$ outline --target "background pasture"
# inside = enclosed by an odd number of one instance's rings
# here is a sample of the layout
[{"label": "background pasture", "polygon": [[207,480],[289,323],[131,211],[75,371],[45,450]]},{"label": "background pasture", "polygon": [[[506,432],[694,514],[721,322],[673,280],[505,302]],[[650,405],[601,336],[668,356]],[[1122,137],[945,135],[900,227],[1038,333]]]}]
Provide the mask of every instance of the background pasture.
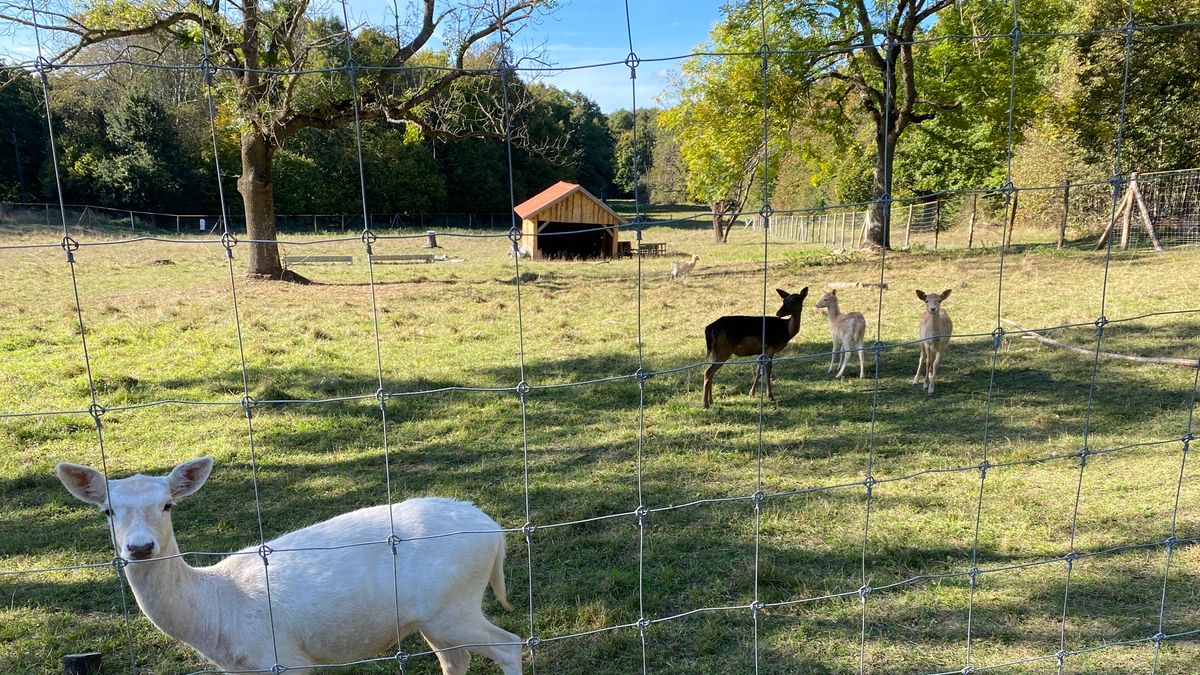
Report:
[{"label": "background pasture", "polygon": [[[751,602],[756,574],[752,501],[759,472],[759,399],[746,396],[753,365],[732,363],[718,374],[713,409],[700,409],[704,325],[721,314],[755,314],[763,309],[762,241],[740,229],[718,246],[703,223],[650,226],[644,238],[667,243],[673,258],[697,252],[702,262],[683,284],[666,281],[670,259],[644,259],[623,260],[606,263],[521,261],[520,299],[528,399],[529,518],[535,529],[530,561],[520,532],[509,534],[510,615],[489,599],[485,609],[506,629],[528,636],[530,589],[538,638],[596,632],[538,646],[539,672],[632,672],[642,666],[638,630],[619,627],[639,619],[637,534],[639,421],[638,305],[647,379],[642,484],[645,505],[644,616],[657,620],[697,609],[730,607],[652,624],[645,633],[651,673],[746,673],[753,665]],[[861,606],[859,599],[867,458],[873,435],[875,479],[866,572],[873,588],[909,581],[869,596],[866,657],[872,673],[959,670],[965,658],[969,582],[961,573],[971,566],[979,471],[926,471],[977,465],[982,460],[1000,255],[990,250],[890,252],[883,268],[889,290],[838,291],[844,309],[867,315],[867,338],[892,345],[914,339],[920,305],[912,289],[955,289],[946,306],[957,328],[932,399],[910,385],[918,348],[902,344],[881,351],[877,416],[872,423],[873,379],[828,379],[828,323],[809,301],[799,333],[775,367],[777,401],[763,407],[761,476],[764,501],[757,575],[762,601],[772,603],[846,593],[850,596],[765,609],[758,649],[766,672],[844,672],[858,668]],[[1195,370],[1101,361],[1088,416],[1091,360],[1008,334],[998,354],[986,453],[995,467],[987,475],[980,519],[978,567],[989,571],[978,577],[971,648],[974,664],[999,663],[1057,652],[1066,563],[1045,561],[1067,554],[1079,465],[1075,453],[1090,425],[1089,457],[1080,492],[1077,552],[1161,542],[1169,535],[1177,482],[1182,479],[1177,537],[1196,537],[1200,500],[1192,464],[1181,469],[1181,446],[1195,402]],[[162,473],[181,460],[208,453],[217,459],[213,479],[173,517],[184,551],[229,551],[258,542],[258,520],[242,399],[242,379],[224,248],[209,240],[86,246],[126,235],[102,230],[78,234],[77,271],[83,313],[111,474]],[[375,266],[384,390],[418,393],[450,386],[506,389],[398,395],[387,401],[394,496],[437,494],[473,500],[508,529],[525,523],[525,468],[519,400],[518,292],[507,237],[439,235],[454,263]],[[361,242],[297,237],[285,252],[354,255],[355,265],[303,268],[319,283],[305,287],[246,281],[239,275],[246,245],[233,247],[251,396],[258,401],[360,399],[298,404],[260,403],[254,411],[261,521],[268,537],[386,498],[369,277]],[[0,419],[0,671],[30,673],[55,671],[62,653],[104,650],[107,673],[129,669],[125,621],[103,517],[72,499],[52,476],[54,462],[100,463],[91,416],[78,413]],[[0,249],[0,412],[83,411],[89,399],[69,271],[59,248]],[[1107,271],[1105,351],[1194,358],[1200,353],[1197,314],[1138,316],[1195,307],[1200,250],[1186,249],[1114,253]],[[1107,552],[1076,561],[1066,625],[1066,648],[1074,650],[1156,634],[1166,548],[1158,545]],[[1051,335],[1090,347],[1106,273],[1103,253],[1019,245],[1004,258],[1002,317],[1033,327],[1079,324]],[[767,287],[816,292],[828,282],[878,280],[880,260],[773,241],[768,250]],[[1200,628],[1196,547],[1177,548],[1165,592],[1164,633]],[[187,648],[154,630],[127,595],[134,655],[145,672],[184,672],[205,667]],[[1131,672],[1149,667],[1152,643],[1070,656],[1069,672]],[[1164,644],[1163,672],[1195,672],[1200,652],[1189,638]],[[7,227],[2,244],[55,242],[54,231]],[[375,253],[417,252],[421,239],[380,239]],[[406,672],[436,673],[433,658],[411,660]],[[1011,672],[1044,672],[1054,660],[1012,667]],[[19,571],[88,564],[100,567],[33,574]],[[537,388],[600,379],[583,387]],[[404,650],[424,651],[417,637]]]}]

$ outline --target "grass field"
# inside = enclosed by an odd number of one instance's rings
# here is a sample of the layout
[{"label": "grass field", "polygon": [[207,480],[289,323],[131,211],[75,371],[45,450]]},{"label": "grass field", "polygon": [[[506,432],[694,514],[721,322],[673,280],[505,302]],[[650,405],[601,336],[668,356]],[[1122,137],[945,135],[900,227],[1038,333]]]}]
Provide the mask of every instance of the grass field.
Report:
[{"label": "grass field", "polygon": [[[666,281],[669,259],[644,259],[640,295],[637,260],[605,263],[521,261],[520,308],[507,239],[439,236],[455,263],[374,266],[384,389],[405,393],[450,387],[505,388],[392,397],[388,402],[391,473],[397,498],[433,494],[472,499],[507,528],[526,523],[519,348],[527,382],[528,518],[537,528],[530,561],[522,534],[509,534],[508,583],[515,614],[487,599],[486,611],[505,629],[543,639],[591,631],[586,637],[542,642],[536,653],[538,673],[640,673],[643,647],[633,624],[639,617],[638,528],[631,512],[637,508],[639,446],[645,506],[644,617],[654,620],[706,608],[738,607],[653,623],[645,632],[647,668],[653,673],[746,673],[754,668],[753,602],[756,577],[763,609],[756,648],[765,673],[858,672],[863,612],[860,597],[868,457],[874,479],[865,573],[872,592],[866,606],[866,667],[872,673],[959,671],[966,660],[969,583],[960,573],[972,567],[979,471],[927,471],[990,463],[982,503],[970,657],[976,667],[1057,653],[1069,546],[1079,487],[1075,550],[1084,553],[1166,540],[1179,491],[1177,537],[1200,536],[1200,500],[1195,463],[1180,466],[1195,393],[1195,370],[1101,360],[1093,381],[1092,359],[1007,335],[996,354],[993,402],[986,417],[1001,258],[996,250],[889,253],[884,268],[888,290],[840,290],[842,306],[868,317],[868,341],[911,342],[921,307],[912,289],[955,290],[946,304],[957,329],[932,399],[910,385],[918,348],[905,344],[880,351],[878,392],[869,379],[830,380],[827,322],[812,305],[827,282],[879,280],[879,258],[835,257],[813,247],[773,243],[769,249],[767,312],[778,306],[774,288],[811,290],[800,333],[775,367],[776,402],[760,403],[747,395],[752,366],[731,364],[718,374],[713,408],[700,408],[705,325],[721,314],[754,314],[763,310],[763,243],[740,229],[716,246],[702,222],[648,230],[675,255],[698,253],[702,263],[683,284]],[[182,460],[211,453],[218,464],[206,488],[180,505],[173,516],[183,551],[230,551],[257,542],[258,526],[228,267],[220,245],[190,240],[84,247],[76,252],[78,287],[110,473],[161,473]],[[287,245],[287,253],[354,254],[355,265],[303,267],[319,284],[301,287],[243,280],[245,243],[234,248],[238,301],[254,420],[262,524],[268,537],[386,498],[371,289],[361,242],[325,242],[309,237]],[[98,465],[97,435],[88,414],[0,417],[0,673],[57,673],[62,654],[103,650],[107,673],[130,670],[123,599],[130,603],[129,639],[142,672],[186,672],[206,666],[191,650],[153,629],[106,567],[30,574],[12,572],[106,562],[113,557],[103,517],[65,493],[51,472],[58,460]],[[1200,356],[1200,313],[1148,314],[1200,308],[1200,250],[1114,254],[1106,276],[1105,254],[1032,247],[1014,249],[1004,260],[1002,316],[1028,326],[1080,325],[1049,333],[1062,341],[1091,347],[1104,293],[1104,351],[1189,358]],[[89,393],[69,269],[59,248],[0,249],[0,413],[86,410]],[[1065,628],[1066,650],[1154,636],[1162,599],[1166,635],[1200,629],[1200,547],[1176,548],[1164,592],[1165,546],[1153,545],[1084,556],[1074,563]],[[1065,673],[1148,672],[1155,645],[1143,642],[1068,656]],[[1164,642],[1159,672],[1200,672],[1200,643],[1185,636]],[[0,230],[0,244],[55,242],[55,232]],[[646,370],[643,443],[636,379],[639,324]],[[415,252],[422,239],[380,239],[376,253]],[[765,491],[756,564],[752,493]],[[1009,667],[1003,672],[1054,672],[1054,658]],[[1091,455],[1082,473],[1075,454],[1087,428]],[[437,673],[434,659],[410,660],[408,673]],[[296,404],[268,401],[364,396],[362,400]],[[93,232],[76,235],[83,243],[125,235]],[[845,593],[847,597],[784,605],[776,603]],[[427,649],[415,636],[402,645],[409,653]],[[471,672],[497,672],[477,658]],[[545,387],[608,378],[585,386]]]}]

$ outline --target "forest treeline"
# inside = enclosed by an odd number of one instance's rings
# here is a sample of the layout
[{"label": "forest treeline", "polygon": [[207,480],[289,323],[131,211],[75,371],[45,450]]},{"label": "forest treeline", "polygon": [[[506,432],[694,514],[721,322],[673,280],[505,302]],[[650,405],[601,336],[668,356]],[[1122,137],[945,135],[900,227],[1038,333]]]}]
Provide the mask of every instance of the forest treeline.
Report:
[{"label": "forest treeline", "polygon": [[[930,16],[913,15],[912,44],[890,55],[881,48],[882,71],[869,52],[829,53],[814,59],[812,49],[862,39],[865,28],[858,11],[883,5],[862,0],[782,4],[766,24],[770,42],[781,50],[766,67],[769,142],[763,146],[761,31],[756,1],[730,3],[700,51],[748,53],[742,57],[697,56],[679,64],[657,108],[605,112],[586,95],[515,77],[523,103],[512,122],[520,130],[512,156],[515,196],[520,201],[558,180],[576,181],[603,198],[640,198],[656,203],[756,203],[766,175],[775,209],[870,201],[878,196],[882,155],[892,152],[891,193],[901,197],[1003,185],[1009,171],[1009,129],[1012,124],[1012,181],[1022,187],[1110,177],[1119,133],[1124,172],[1200,166],[1195,130],[1200,127],[1200,0],[1134,1],[1137,33],[1126,45],[1127,0],[1023,0],[1015,56],[1010,0],[903,2],[897,6],[930,10]],[[203,73],[198,69],[114,65],[55,69],[49,75],[51,110],[66,201],[179,214],[216,211],[217,183]],[[504,140],[493,136],[447,138],[374,118],[362,126],[362,151],[369,211],[502,213],[509,209],[508,156]],[[307,128],[282,141],[273,161],[274,208],[279,214],[352,213],[360,210],[358,155],[353,124],[331,129]],[[24,70],[8,69],[11,81],[0,93],[0,201],[56,200],[40,82]],[[215,123],[226,197],[238,201],[240,121],[218,97]],[[194,45],[159,46],[158,65],[196,64],[203,58]],[[463,83],[483,96],[495,93],[493,81]],[[891,76],[891,109],[881,104]]]}]

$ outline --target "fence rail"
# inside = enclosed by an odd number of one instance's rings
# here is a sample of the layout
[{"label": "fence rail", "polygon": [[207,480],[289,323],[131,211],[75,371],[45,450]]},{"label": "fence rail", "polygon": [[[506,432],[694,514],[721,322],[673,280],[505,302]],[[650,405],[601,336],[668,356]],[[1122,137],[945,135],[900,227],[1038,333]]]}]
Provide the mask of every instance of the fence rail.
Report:
[{"label": "fence rail", "polygon": [[[506,213],[452,213],[446,212],[424,213],[368,213],[365,225],[362,212],[338,214],[276,214],[275,219],[277,231],[289,233],[314,232],[360,232],[366,227],[373,230],[398,229],[427,229],[506,230],[512,226],[511,215]],[[128,227],[130,231],[151,230],[193,234],[225,231],[223,219],[219,213],[193,213],[189,214],[158,212],[83,204],[65,204],[66,219],[77,226],[92,227],[101,225],[113,227]],[[24,202],[0,202],[0,223],[9,222],[20,225],[57,226],[61,218],[58,203]],[[244,215],[230,213],[228,217],[230,232],[246,232],[246,220]]]}]

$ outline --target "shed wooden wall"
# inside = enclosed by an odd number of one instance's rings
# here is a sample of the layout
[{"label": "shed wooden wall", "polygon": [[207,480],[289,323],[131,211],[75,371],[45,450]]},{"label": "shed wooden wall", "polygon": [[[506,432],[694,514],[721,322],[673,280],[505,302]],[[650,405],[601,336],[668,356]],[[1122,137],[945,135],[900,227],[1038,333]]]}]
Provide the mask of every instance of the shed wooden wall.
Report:
[{"label": "shed wooden wall", "polygon": [[[546,222],[580,223],[582,229],[589,225],[609,225],[616,226],[624,223],[598,203],[581,192],[576,192],[559,202],[531,215],[533,219],[523,219],[522,224],[522,246],[527,246],[533,255],[538,256],[537,233]],[[619,229],[612,229],[608,255],[614,258],[617,253],[617,241],[619,237]]]}]

